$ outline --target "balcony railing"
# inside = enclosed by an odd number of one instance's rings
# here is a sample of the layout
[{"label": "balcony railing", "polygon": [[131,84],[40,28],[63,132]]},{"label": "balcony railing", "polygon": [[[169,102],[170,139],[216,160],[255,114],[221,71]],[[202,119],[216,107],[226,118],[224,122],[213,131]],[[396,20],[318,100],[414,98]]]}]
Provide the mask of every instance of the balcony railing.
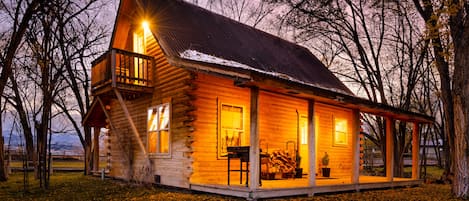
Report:
[{"label": "balcony railing", "polygon": [[92,73],[91,80],[92,92],[95,92],[100,89],[110,86],[114,88],[130,87],[133,90],[138,90],[144,88],[152,87],[152,78],[151,73],[154,62],[153,57],[136,53],[118,49],[112,49],[107,52],[94,61],[92,63]]}]

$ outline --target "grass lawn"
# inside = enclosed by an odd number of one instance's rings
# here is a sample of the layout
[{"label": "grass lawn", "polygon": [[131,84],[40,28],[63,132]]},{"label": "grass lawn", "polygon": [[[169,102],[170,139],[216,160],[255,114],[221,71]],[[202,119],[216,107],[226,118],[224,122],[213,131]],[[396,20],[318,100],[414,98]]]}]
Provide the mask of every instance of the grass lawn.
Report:
[{"label": "grass lawn", "polygon": [[[167,201],[172,200],[243,200],[235,198],[225,197],[210,194],[192,193],[188,191],[154,187],[150,186],[141,186],[133,184],[129,184],[109,179],[102,181],[98,178],[89,176],[83,176],[82,173],[55,173],[51,178],[51,185],[50,189],[45,191],[38,188],[38,182],[31,177],[29,191],[26,193],[23,192],[23,175],[19,173],[15,173],[10,176],[9,182],[0,183],[0,200],[100,200],[163,200]],[[379,190],[323,195],[316,195],[313,197],[299,197],[283,198],[290,200],[458,200],[450,195],[450,185],[430,184],[425,184],[419,187],[409,188],[400,188],[383,190]]]}]

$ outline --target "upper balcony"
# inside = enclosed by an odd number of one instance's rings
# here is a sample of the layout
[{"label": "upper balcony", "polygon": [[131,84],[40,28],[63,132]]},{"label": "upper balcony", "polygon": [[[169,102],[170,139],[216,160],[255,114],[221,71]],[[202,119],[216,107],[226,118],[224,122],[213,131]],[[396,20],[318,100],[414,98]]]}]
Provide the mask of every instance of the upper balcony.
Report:
[{"label": "upper balcony", "polygon": [[153,93],[152,76],[152,72],[155,61],[153,57],[136,53],[118,49],[111,49],[92,62],[91,91],[93,95],[108,94],[113,94],[113,89],[119,90],[123,95],[135,97],[141,94]]}]

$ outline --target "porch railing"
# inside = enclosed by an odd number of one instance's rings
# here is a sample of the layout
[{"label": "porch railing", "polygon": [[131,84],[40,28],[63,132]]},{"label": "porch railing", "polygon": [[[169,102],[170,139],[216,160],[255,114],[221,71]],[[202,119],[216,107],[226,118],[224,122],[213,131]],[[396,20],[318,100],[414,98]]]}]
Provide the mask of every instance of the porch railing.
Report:
[{"label": "porch railing", "polygon": [[154,61],[153,57],[136,53],[118,49],[111,49],[94,61],[92,63],[92,72],[91,81],[92,91],[104,85],[111,84],[112,88],[120,84],[141,86],[146,87],[152,87],[152,82],[151,72]]}]

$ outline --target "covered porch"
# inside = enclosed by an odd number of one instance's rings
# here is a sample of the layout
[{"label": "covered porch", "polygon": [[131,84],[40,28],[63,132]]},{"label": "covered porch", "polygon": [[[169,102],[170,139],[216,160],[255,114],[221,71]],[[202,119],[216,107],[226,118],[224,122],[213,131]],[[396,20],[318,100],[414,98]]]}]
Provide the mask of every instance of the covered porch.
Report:
[{"label": "covered porch", "polygon": [[[308,97],[289,96],[284,93],[276,93],[260,89],[256,87],[250,87],[250,94],[248,115],[249,135],[245,137],[246,144],[241,144],[248,148],[247,158],[241,167],[247,166],[248,172],[221,173],[216,180],[204,179],[191,180],[190,189],[200,191],[253,199],[275,197],[299,195],[311,195],[318,193],[334,192],[403,186],[411,186],[420,184],[419,173],[419,124],[430,122],[427,118],[411,113],[405,114],[378,107],[374,104],[365,102],[367,104],[352,104],[339,100],[326,99],[305,94],[298,95]],[[386,120],[386,150],[385,177],[360,175],[361,164],[360,159],[360,112],[383,116]],[[395,119],[413,123],[412,142],[412,178],[398,178],[393,176],[393,148],[393,127]],[[292,140],[295,148],[290,152],[292,160],[299,155],[301,159],[301,164],[295,163],[296,168],[302,168],[302,173],[298,176],[287,176],[271,178],[266,178],[265,174],[270,172],[265,167],[264,154],[271,155],[277,148],[283,146],[287,151]],[[330,162],[333,169],[329,177],[323,176],[321,170],[323,166],[321,159],[326,151],[331,153],[334,160]],[[340,124],[334,119],[343,119],[345,123],[344,136],[337,138],[335,135],[339,129],[336,124]],[[227,160],[219,160],[206,165],[210,167],[225,165],[228,172]],[[281,104],[289,99],[293,107],[289,108],[288,104]],[[278,107],[266,109],[269,103]],[[287,118],[279,118],[282,113]],[[233,161],[229,167],[233,170]],[[322,139],[326,139],[332,142],[326,142]],[[236,160],[235,167],[239,166]],[[227,180],[230,174],[230,182]]]}]

